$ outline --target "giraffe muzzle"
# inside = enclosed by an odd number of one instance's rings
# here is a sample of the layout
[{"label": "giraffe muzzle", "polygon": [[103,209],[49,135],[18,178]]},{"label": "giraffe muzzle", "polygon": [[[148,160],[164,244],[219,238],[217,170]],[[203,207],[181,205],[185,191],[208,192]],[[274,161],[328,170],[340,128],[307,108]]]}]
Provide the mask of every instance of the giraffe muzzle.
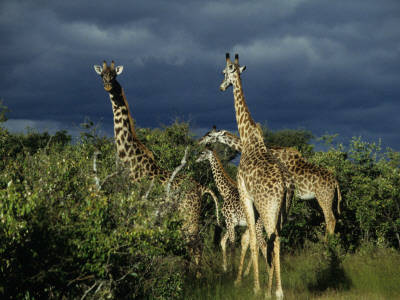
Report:
[{"label": "giraffe muzzle", "polygon": [[221,92],[226,91],[226,89],[231,85],[227,85],[226,83],[222,83],[224,84],[221,84],[220,89],[220,91],[223,91]]}]

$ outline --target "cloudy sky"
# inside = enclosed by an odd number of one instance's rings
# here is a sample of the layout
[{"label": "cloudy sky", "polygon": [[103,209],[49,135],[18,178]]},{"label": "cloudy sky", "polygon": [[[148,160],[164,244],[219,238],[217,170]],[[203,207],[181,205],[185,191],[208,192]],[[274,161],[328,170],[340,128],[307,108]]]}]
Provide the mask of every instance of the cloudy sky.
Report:
[{"label": "cloudy sky", "polygon": [[199,1],[185,1],[179,0],[161,1],[82,1],[37,1],[1,0],[0,5],[0,59],[3,75],[0,81],[0,98],[11,111],[4,126],[13,130],[21,130],[28,126],[42,130],[52,131],[66,129],[73,133],[80,130],[79,125],[87,118],[100,123],[102,131],[112,136],[112,112],[108,94],[104,91],[100,77],[95,73],[93,65],[115,60],[116,65],[124,65],[124,70],[118,79],[125,91],[133,115],[139,127],[156,127],[169,124],[176,118],[191,122],[193,129],[201,135],[215,124],[220,129],[237,130],[234,112],[232,88],[223,93],[219,91],[226,52],[240,54],[240,64],[248,66],[242,77],[244,91],[250,111],[256,122],[265,123],[272,129],[307,129],[317,136],[325,134],[339,134],[339,140],[345,142],[357,135],[370,142],[382,140],[382,144],[400,151],[400,2],[381,0],[325,1],[321,0]]}]

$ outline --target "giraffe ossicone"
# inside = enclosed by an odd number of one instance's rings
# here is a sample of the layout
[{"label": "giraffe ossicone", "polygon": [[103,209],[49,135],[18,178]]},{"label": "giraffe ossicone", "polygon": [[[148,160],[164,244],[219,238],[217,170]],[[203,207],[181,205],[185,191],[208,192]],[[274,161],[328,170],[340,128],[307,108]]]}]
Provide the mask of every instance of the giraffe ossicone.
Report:
[{"label": "giraffe ossicone", "polygon": [[121,74],[123,70],[123,66],[119,66],[115,67],[114,62],[115,61],[112,61],[110,66],[107,66],[106,61],[103,62],[103,67],[102,67],[98,65],[94,65],[94,68],[97,74],[98,74],[103,78],[103,82],[104,88],[106,91],[110,91],[112,87],[112,81],[116,79],[114,78],[118,75]]},{"label": "giraffe ossicone", "polygon": [[[235,80],[234,75],[236,71],[236,68],[237,67],[239,71],[239,73],[242,73],[246,68],[246,66],[239,66],[238,63],[238,54],[235,55],[235,63],[231,62],[229,53],[226,53],[226,57],[227,67],[223,70],[222,74],[226,77],[220,86],[220,91],[225,91],[228,87],[233,85]],[[235,67],[235,64],[238,65]]]}]

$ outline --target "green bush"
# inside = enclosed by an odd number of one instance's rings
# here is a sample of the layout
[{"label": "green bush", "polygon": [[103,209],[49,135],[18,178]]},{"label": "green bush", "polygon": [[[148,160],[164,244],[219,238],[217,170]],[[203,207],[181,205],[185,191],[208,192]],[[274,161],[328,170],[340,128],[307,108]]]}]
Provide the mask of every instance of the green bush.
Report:
[{"label": "green bush", "polygon": [[[181,220],[174,211],[163,214],[163,220],[157,217],[159,204],[165,193],[162,187],[144,182],[134,185],[130,183],[127,171],[115,164],[114,146],[111,139],[85,136],[81,144],[73,145],[56,143],[47,145],[32,152],[29,146],[24,145],[21,151],[4,161],[0,175],[0,253],[1,259],[0,292],[1,298],[59,299],[64,298],[73,299],[83,296],[94,299],[111,297],[120,298],[142,298],[150,295],[156,298],[175,298],[180,294],[185,268],[185,249],[180,233]],[[93,172],[93,156],[96,150],[101,152],[97,167],[101,190],[96,189]],[[2,149],[6,149],[7,145],[2,144]]]},{"label": "green bush", "polygon": [[400,153],[387,148],[384,152],[381,148],[380,144],[364,142],[359,138],[353,138],[347,148],[342,144],[332,145],[332,137],[323,137],[330,149],[326,152],[318,152],[310,159],[314,163],[333,170],[339,181],[343,200],[341,204],[341,213],[338,231],[344,244],[350,249],[354,249],[363,243],[374,241],[377,245],[400,248],[400,203],[400,169]]}]

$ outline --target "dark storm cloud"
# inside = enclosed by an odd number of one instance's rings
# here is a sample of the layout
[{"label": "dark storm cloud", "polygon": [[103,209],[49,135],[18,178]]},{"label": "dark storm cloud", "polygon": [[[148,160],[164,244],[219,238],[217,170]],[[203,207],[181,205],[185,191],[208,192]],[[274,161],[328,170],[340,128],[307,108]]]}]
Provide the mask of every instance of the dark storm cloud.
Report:
[{"label": "dark storm cloud", "polygon": [[171,1],[22,1],[2,1],[0,5],[0,62],[5,74],[0,82],[0,96],[11,110],[6,127],[20,129],[25,125],[39,128],[76,130],[86,117],[102,123],[102,128],[111,135],[112,115],[108,94],[102,89],[101,80],[93,69],[93,64],[101,64],[104,59],[124,66],[124,71],[119,77],[138,125],[144,127],[168,124],[177,117],[191,121],[198,132],[209,130],[213,124],[232,131],[236,130],[232,91],[219,92],[226,52],[239,53],[241,63],[247,66],[243,79],[244,90],[251,113],[255,120],[273,129],[304,128],[319,136],[328,132],[332,134],[338,133],[341,141],[348,141],[351,137],[360,135],[367,140],[376,141],[382,137],[382,144],[400,150],[400,139],[395,131],[399,128],[400,98],[400,4],[396,1],[192,1]]}]

